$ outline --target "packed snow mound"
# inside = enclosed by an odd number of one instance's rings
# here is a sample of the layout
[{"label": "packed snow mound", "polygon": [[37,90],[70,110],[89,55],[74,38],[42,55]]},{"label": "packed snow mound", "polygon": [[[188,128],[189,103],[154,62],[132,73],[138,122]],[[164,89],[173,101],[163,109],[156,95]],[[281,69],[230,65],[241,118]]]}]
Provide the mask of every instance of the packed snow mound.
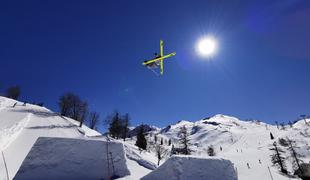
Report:
[{"label": "packed snow mound", "polygon": [[113,176],[116,177],[123,177],[130,174],[129,170],[127,169],[125,156],[123,146],[121,143],[78,139],[58,138],[40,137],[36,142],[23,162],[14,179],[15,180],[38,179],[44,179],[48,180],[57,179],[72,179],[76,180],[79,179],[83,180],[92,179],[108,179]]},{"label": "packed snow mound", "polygon": [[126,150],[126,157],[131,160],[135,161],[141,166],[150,170],[153,170],[157,168],[157,165],[153,162],[146,160],[150,158],[148,156],[144,158],[142,152],[135,146],[131,145],[127,143],[128,144],[124,144],[125,152]]},{"label": "packed snow mound", "polygon": [[236,180],[238,179],[232,163],[228,160],[217,158],[206,158],[190,156],[183,156],[177,155],[179,156],[173,156],[170,158],[163,164],[159,168],[140,179],[143,180],[160,180],[167,179],[168,176],[170,180],[230,180]]},{"label": "packed snow mound", "polygon": [[101,134],[83,125],[81,129],[78,125],[80,123],[70,118],[60,116],[59,114],[51,111],[44,107],[28,104],[0,96],[0,149],[4,155],[0,160],[0,179],[7,178],[4,158],[6,162],[8,170],[8,175],[10,178],[14,177],[17,171],[33,145],[39,137],[54,137],[69,138],[86,139],[100,136]]}]

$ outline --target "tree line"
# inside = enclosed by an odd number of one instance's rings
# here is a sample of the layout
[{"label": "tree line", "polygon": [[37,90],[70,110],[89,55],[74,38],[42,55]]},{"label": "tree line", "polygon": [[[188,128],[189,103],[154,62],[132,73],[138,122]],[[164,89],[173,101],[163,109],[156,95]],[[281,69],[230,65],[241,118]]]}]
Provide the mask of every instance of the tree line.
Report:
[{"label": "tree line", "polygon": [[15,99],[13,100],[18,100],[21,94],[21,90],[20,86],[16,85],[15,86],[11,86],[6,89],[3,95],[8,98]]},{"label": "tree line", "polygon": [[97,129],[97,125],[98,126],[100,121],[99,117],[100,117],[98,112],[94,111],[90,111],[87,101],[83,100],[77,95],[73,93],[69,92],[70,93],[66,93],[59,98],[58,104],[61,116],[65,116],[73,119],[79,122],[79,127],[82,127],[83,123],[86,123],[92,129]]}]

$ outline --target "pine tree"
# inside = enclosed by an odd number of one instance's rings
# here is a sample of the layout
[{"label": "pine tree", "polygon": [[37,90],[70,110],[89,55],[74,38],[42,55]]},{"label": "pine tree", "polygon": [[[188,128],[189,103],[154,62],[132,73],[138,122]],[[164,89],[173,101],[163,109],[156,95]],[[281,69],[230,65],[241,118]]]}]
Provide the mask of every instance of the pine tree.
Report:
[{"label": "pine tree", "polygon": [[215,156],[215,154],[214,147],[211,145],[210,145],[207,150],[208,155],[211,156]]},{"label": "pine tree", "polygon": [[180,133],[180,143],[183,147],[182,148],[182,153],[186,155],[189,155],[190,153],[189,145],[189,141],[187,129],[184,125],[182,128],[181,126]]},{"label": "pine tree", "polygon": [[171,144],[171,139],[169,139],[168,142],[168,146],[172,145]]},{"label": "pine tree", "polygon": [[270,132],[270,139],[273,140],[274,138],[273,134]]},{"label": "pine tree", "polygon": [[119,139],[121,135],[122,130],[122,126],[120,117],[118,112],[115,112],[113,116],[112,117],[112,121],[111,119],[109,130],[109,134],[114,138]]},{"label": "pine tree", "polygon": [[285,174],[287,174],[286,166],[285,164],[285,160],[284,162],[285,158],[282,155],[283,151],[284,152],[281,148],[277,146],[276,141],[275,143],[274,141],[272,149],[271,147],[270,150],[274,151],[274,154],[271,155],[271,162],[275,165],[279,167],[281,172]]},{"label": "pine tree", "polygon": [[139,148],[139,149],[146,150],[147,144],[146,138],[145,137],[143,125],[142,125],[139,130],[138,134],[137,135],[136,146],[140,147]]},{"label": "pine tree", "polygon": [[161,138],[160,145],[163,145],[163,138]]}]

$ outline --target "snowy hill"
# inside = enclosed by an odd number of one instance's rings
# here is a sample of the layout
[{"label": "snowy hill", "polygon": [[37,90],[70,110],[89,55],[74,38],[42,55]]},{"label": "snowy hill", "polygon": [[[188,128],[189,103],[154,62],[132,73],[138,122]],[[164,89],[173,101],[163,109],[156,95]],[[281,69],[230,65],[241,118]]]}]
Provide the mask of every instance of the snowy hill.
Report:
[{"label": "snowy hill", "polygon": [[[181,121],[161,129],[157,129],[150,131],[147,137],[149,145],[147,151],[140,152],[135,145],[135,137],[128,138],[125,143],[121,140],[111,140],[123,144],[124,149],[126,165],[131,174],[120,179],[140,179],[157,168],[157,157],[155,151],[155,145],[154,138],[156,134],[159,142],[162,138],[164,149],[171,150],[171,146],[167,143],[170,138],[173,145],[178,148],[179,131],[181,127],[185,126],[188,130],[192,153],[196,157],[208,158],[207,149],[211,144],[213,146],[216,154],[216,158],[222,158],[227,159],[234,163],[239,180],[253,180],[270,179],[270,172],[275,180],[285,180],[289,178],[281,175],[276,167],[272,166],[270,159],[272,143],[279,138],[284,138],[288,137],[296,142],[297,147],[296,151],[303,156],[300,158],[305,162],[310,162],[310,128],[302,121],[295,123],[292,128],[286,125],[284,131],[275,126],[256,121],[242,121],[236,118],[222,115],[216,115],[216,116],[194,122],[186,121]],[[39,137],[50,137],[69,138],[85,140],[92,140],[107,141],[107,139],[99,133],[84,126],[80,129],[77,122],[69,118],[64,117],[43,107],[29,104],[23,107],[23,103],[8,98],[0,97],[0,149],[4,155],[10,180],[14,177],[33,145]],[[0,160],[0,180],[7,178],[3,157]],[[293,160],[284,146],[282,149],[286,150],[285,154],[288,170],[292,171],[291,163]],[[270,140],[270,132],[274,135],[275,140]],[[168,159],[168,156],[159,163],[162,164]],[[14,103],[18,104],[13,108]],[[306,120],[310,123],[310,119]]]},{"label": "snowy hill", "polygon": [[[223,115],[216,115],[216,116],[194,122],[184,121],[180,121],[176,124],[170,125],[160,131],[160,136],[171,138],[173,143],[177,144],[180,128],[184,126],[188,129],[191,146],[190,147],[194,154],[203,157],[207,156],[207,150],[210,145],[214,146],[216,156],[231,160],[234,164],[237,170],[239,179],[243,180],[250,179],[270,179],[268,167],[270,167],[273,178],[278,180],[287,179],[287,177],[280,175],[277,170],[272,164],[270,160],[270,156],[273,152],[269,150],[272,146],[272,143],[279,138],[289,138],[295,141],[297,146],[296,150],[302,157],[301,159],[306,163],[308,163],[310,159],[310,126],[305,125],[304,121],[299,121],[292,126],[294,127],[285,126],[284,130],[272,125],[257,121],[242,121],[236,118]],[[287,150],[285,154],[288,171],[292,171],[291,165],[293,160]],[[270,132],[275,136],[275,140],[270,140]],[[247,163],[250,165],[248,169]],[[282,149],[286,150],[283,146]]]},{"label": "snowy hill", "polygon": [[[4,155],[8,169],[9,177],[14,177],[21,164],[35,142],[40,137],[56,137],[79,138],[84,138],[87,136],[97,136],[101,134],[86,127],[80,128],[78,127],[76,122],[71,119],[62,117],[46,108],[28,104],[25,106],[20,102],[6,98],[0,97],[0,148]],[[0,164],[0,179],[5,179],[6,175],[4,162],[1,157]],[[12,106],[17,103],[15,107]]]},{"label": "snowy hill", "polygon": [[[29,153],[35,143],[39,137],[66,138],[77,139],[91,141],[95,140],[100,141],[113,141],[117,142],[119,140],[108,139],[97,132],[83,125],[82,128],[78,127],[78,122],[69,118],[59,116],[59,114],[51,111],[46,108],[29,104],[24,105],[24,103],[3,97],[0,96],[0,149],[1,153],[0,164],[0,180],[13,179],[24,161],[25,165],[21,170],[22,174],[26,170],[30,169],[27,165],[39,167],[41,162],[43,167],[52,165],[53,168],[62,167],[62,165],[53,161],[42,161],[40,160],[31,162],[33,155],[33,153]],[[122,149],[126,150],[124,159],[127,167],[131,175],[125,177],[125,179],[138,179],[149,173],[153,169],[157,168],[156,164],[150,162],[155,158],[150,153],[141,157],[138,148],[130,143],[124,143]],[[46,145],[55,146],[59,143],[65,145],[64,149],[68,149],[74,154],[79,154],[71,147],[73,143],[66,143],[56,142],[54,143],[45,143]],[[117,162],[124,161],[119,158],[123,156],[112,156],[112,160],[117,166]],[[56,154],[49,154],[45,157],[63,157],[63,154],[58,153]],[[85,159],[75,159],[76,163],[81,163],[80,160],[88,160],[93,157],[88,157]],[[81,145],[85,151],[91,150]],[[115,151],[115,148],[108,151]],[[41,151],[33,150],[36,153]],[[55,151],[51,151],[51,153],[57,152],[56,149]],[[117,143],[123,143],[121,140]],[[101,154],[105,154],[103,150]],[[77,157],[73,155],[70,157]],[[88,166],[86,162],[85,166]],[[86,171],[89,173],[92,171]]]}]

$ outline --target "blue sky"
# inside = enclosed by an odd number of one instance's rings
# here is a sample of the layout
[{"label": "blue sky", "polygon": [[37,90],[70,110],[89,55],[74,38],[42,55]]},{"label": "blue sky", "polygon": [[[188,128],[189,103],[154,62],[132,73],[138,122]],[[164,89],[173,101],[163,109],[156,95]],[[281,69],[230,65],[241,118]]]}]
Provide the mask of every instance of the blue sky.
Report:
[{"label": "blue sky", "polygon": [[[89,102],[91,109],[100,112],[102,118],[116,109],[124,113],[129,112],[132,118],[132,124],[147,123],[159,126],[164,126],[182,119],[195,120],[221,113],[245,119],[252,118],[272,123],[276,121],[283,122],[294,120],[301,114],[310,114],[309,104],[310,96],[310,53],[309,49],[310,35],[310,2],[295,0],[265,1],[208,1],[204,0],[186,1],[173,0],[169,1],[130,1],[116,0],[94,1],[0,1],[0,91],[4,92],[7,87],[18,84],[22,89],[22,100],[42,102],[51,109],[58,110],[57,103],[59,96],[66,92],[74,92]],[[165,52],[177,51],[177,55],[166,62],[164,76],[158,77],[141,65],[143,61],[153,57],[154,52],[158,51],[160,38],[165,41]],[[207,34],[212,34],[218,40],[219,52],[210,60],[204,59],[196,53],[195,46],[198,39]]]}]

